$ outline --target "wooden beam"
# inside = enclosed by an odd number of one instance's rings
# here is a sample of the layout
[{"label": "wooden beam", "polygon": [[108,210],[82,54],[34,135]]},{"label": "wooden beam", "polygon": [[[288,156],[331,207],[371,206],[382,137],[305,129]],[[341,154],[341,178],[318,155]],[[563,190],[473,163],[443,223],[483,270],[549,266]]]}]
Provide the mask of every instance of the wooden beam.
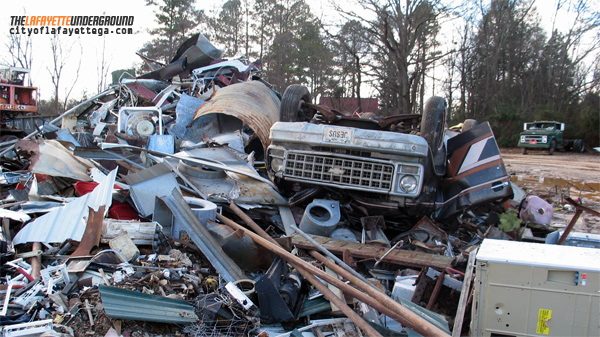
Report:
[{"label": "wooden beam", "polygon": [[[345,250],[349,250],[351,257],[362,259],[368,259],[379,260],[390,248],[375,244],[364,244],[334,239],[326,237],[308,234],[317,242],[333,253],[342,256]],[[399,265],[415,267],[430,267],[435,269],[442,270],[452,266],[453,258],[445,256],[431,254],[413,251],[395,249],[381,261],[384,262]],[[303,249],[316,250],[314,245],[297,233],[291,236],[293,245]]]}]

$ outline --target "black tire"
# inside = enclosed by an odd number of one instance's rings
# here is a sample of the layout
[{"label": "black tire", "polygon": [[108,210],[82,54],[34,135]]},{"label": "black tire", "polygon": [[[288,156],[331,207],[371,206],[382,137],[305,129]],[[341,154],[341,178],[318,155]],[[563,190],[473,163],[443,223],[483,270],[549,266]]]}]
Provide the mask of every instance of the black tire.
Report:
[{"label": "black tire", "polygon": [[522,153],[523,155],[527,155],[528,151],[527,148],[522,148]]},{"label": "black tire", "polygon": [[573,141],[569,140],[563,142],[563,151],[571,151],[573,146]]},{"label": "black tire", "polygon": [[422,118],[420,131],[421,135],[427,142],[432,152],[433,162],[433,167],[436,175],[441,176],[445,174],[446,152],[444,142],[444,135],[446,123],[447,103],[445,99],[441,97],[434,96],[434,97],[429,98],[425,104]]},{"label": "black tire", "polygon": [[582,153],[586,152],[586,145],[584,140],[582,139],[578,140],[580,141],[580,148],[579,152]]},{"label": "black tire", "polygon": [[572,148],[573,152],[580,153],[581,151],[581,144],[579,139],[577,139],[573,141],[573,146]]},{"label": "black tire", "polygon": [[311,96],[307,87],[299,84],[294,84],[287,87],[282,97],[280,109],[280,121],[289,122],[310,121],[314,112],[311,113],[309,108],[302,105],[305,103],[311,103]]},{"label": "black tire", "polygon": [[557,145],[556,140],[553,139],[550,144],[549,151],[549,155],[553,155],[555,151]]},{"label": "black tire", "polygon": [[461,129],[461,133],[464,132],[465,132],[471,129],[475,126],[479,124],[478,123],[475,119],[466,119],[463,123],[463,125]]}]

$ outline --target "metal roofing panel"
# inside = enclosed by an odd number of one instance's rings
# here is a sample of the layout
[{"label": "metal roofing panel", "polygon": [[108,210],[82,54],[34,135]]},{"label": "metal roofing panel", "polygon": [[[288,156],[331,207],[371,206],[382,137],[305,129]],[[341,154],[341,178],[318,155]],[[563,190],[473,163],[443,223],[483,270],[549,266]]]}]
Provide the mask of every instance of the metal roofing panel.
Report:
[{"label": "metal roofing panel", "polygon": [[61,243],[68,239],[72,239],[78,241],[82,239],[86,227],[87,217],[89,213],[88,206],[93,208],[97,211],[101,205],[106,205],[107,211],[112,202],[112,192],[117,171],[116,168],[90,193],[76,199],[70,202],[63,207],[54,210],[38,218],[25,226],[22,230],[18,232],[13,241],[16,244],[30,242]]},{"label": "metal roofing panel", "polygon": [[179,324],[189,324],[197,322],[199,319],[193,306],[182,300],[168,298],[156,295],[151,295],[129,290],[102,285],[98,285],[101,295],[101,299],[107,316],[111,318],[146,321]]}]

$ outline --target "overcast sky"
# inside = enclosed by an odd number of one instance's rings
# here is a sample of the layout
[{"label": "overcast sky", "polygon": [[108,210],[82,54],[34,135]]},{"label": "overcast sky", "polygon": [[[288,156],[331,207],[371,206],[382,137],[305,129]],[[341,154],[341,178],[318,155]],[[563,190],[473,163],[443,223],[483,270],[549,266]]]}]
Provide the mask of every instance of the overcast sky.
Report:
[{"label": "overcast sky", "polygon": [[[3,1],[3,14],[0,18],[0,40],[2,48],[0,55],[0,64],[9,65],[11,59],[6,50],[10,28],[10,16],[17,15],[23,15],[24,10],[28,16],[49,15],[65,16],[88,15],[134,16],[133,35],[123,35],[111,34],[102,36],[92,35],[82,35],[77,39],[72,37],[65,40],[65,44],[71,47],[71,63],[66,66],[62,79],[63,83],[61,93],[63,98],[65,88],[73,83],[80,53],[82,61],[80,74],[70,99],[80,97],[85,91],[89,97],[97,93],[98,78],[99,74],[97,67],[102,56],[102,44],[106,44],[105,56],[109,63],[110,71],[129,68],[140,62],[140,58],[134,54],[152,37],[146,31],[155,25],[154,7],[145,6],[145,0],[124,0],[84,1],[65,0],[61,1],[35,0],[22,0],[20,1]],[[51,35],[41,34],[33,37],[34,51],[31,74],[34,86],[38,87],[41,98],[48,99],[53,96],[53,87],[48,69],[52,67],[50,47]],[[546,22],[550,22],[553,5],[556,0],[536,0],[543,5],[538,10]],[[222,4],[224,0],[198,1],[197,8],[209,10]],[[323,11],[323,7],[318,0],[309,0],[308,2],[319,17]],[[326,14],[332,12],[325,9]]]}]

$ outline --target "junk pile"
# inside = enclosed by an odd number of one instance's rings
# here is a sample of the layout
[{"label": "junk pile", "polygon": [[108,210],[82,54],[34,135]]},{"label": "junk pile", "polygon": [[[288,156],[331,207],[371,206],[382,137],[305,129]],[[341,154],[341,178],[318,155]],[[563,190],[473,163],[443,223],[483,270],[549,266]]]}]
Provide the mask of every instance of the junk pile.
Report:
[{"label": "junk pile", "polygon": [[[457,336],[469,330],[474,256],[483,239],[540,241],[539,233],[552,217],[553,207],[543,199],[514,192],[488,123],[471,123],[459,133],[445,128],[446,100],[432,97],[423,116],[401,115],[374,120],[352,118],[323,106],[314,105],[306,88],[293,84],[281,95],[259,77],[260,63],[236,59],[225,60],[203,35],[196,35],[181,46],[170,64],[134,79],[126,79],[71,109],[16,144],[3,144],[1,161],[0,242],[2,262],[0,317],[4,336],[87,336],[271,336],[306,335],[383,336],[396,335]],[[578,215],[594,211],[574,203]]]}]

